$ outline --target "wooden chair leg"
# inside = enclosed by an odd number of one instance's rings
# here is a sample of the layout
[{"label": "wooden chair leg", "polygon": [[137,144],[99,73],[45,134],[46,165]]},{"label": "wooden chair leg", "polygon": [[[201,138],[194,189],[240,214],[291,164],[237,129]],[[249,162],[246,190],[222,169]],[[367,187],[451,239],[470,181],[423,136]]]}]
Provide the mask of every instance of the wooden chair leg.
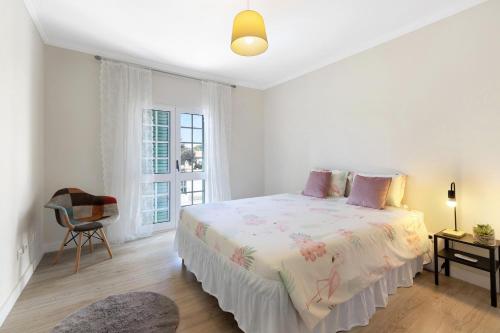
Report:
[{"label": "wooden chair leg", "polygon": [[56,264],[57,264],[64,250],[65,245],[68,239],[70,234],[71,234],[71,231],[68,229],[64,239],[61,245],[59,250],[56,255],[53,261],[54,266]]},{"label": "wooden chair leg", "polygon": [[106,236],[103,228],[100,228],[100,233],[102,237],[104,243],[107,249],[108,253],[111,259],[113,257],[111,249]]},{"label": "wooden chair leg", "polygon": [[93,233],[91,230],[88,235],[89,235],[88,239],[89,243],[89,247],[90,253],[93,253],[93,249],[92,238]]},{"label": "wooden chair leg", "polygon": [[79,232],[78,235],[78,242],[76,258],[76,265],[75,272],[79,272],[80,264],[81,251],[82,243],[83,232]]}]

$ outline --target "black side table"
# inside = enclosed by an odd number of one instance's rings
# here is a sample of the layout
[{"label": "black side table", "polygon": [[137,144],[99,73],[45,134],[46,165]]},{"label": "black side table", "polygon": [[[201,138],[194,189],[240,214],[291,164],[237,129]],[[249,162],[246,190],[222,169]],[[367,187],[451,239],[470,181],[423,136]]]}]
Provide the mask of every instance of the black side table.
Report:
[{"label": "black side table", "polygon": [[[441,232],[434,234],[434,258],[435,284],[439,286],[439,276],[438,257],[445,259],[445,275],[450,276],[450,261],[456,262],[461,264],[479,269],[490,273],[490,282],[491,306],[497,307],[496,274],[496,272],[500,265],[499,261],[495,259],[495,251],[498,247],[499,259],[500,257],[500,241],[497,240],[495,246],[490,246],[478,243],[475,242],[471,234],[467,234],[462,238],[455,238],[445,235]],[[469,246],[486,249],[489,251],[489,256],[485,257],[450,248],[449,243],[451,241],[461,243]],[[477,262],[473,262],[456,257],[455,254],[460,254],[472,258],[477,259]],[[438,237],[444,240],[445,247],[440,251],[438,251]]]}]

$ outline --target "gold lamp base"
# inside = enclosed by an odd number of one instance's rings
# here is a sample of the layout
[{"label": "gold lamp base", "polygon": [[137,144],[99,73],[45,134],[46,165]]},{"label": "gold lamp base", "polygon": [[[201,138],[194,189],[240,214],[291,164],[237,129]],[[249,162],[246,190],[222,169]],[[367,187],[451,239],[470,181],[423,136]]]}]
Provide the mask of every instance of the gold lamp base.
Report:
[{"label": "gold lamp base", "polygon": [[442,231],[443,234],[447,236],[457,238],[461,238],[465,236],[465,232],[460,230],[448,229],[446,229]]}]

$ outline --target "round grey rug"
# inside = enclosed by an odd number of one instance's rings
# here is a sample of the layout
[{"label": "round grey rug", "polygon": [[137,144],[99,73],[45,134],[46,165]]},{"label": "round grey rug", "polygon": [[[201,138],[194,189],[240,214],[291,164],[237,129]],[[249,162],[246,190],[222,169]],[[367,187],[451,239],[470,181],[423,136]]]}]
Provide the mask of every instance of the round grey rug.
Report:
[{"label": "round grey rug", "polygon": [[171,333],[175,332],[179,322],[179,314],[177,306],[173,301],[162,295],[151,292],[131,292],[124,294],[114,295],[94,303],[78,311],[67,317],[62,321],[53,329],[52,333],[103,333],[128,332],[155,333],[159,332],[164,333]]}]

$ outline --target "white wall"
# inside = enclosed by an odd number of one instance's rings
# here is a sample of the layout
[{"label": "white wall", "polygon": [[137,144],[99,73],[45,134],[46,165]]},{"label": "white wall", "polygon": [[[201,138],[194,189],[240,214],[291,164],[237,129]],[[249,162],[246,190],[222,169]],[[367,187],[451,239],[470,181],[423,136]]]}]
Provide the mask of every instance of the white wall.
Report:
[{"label": "white wall", "polygon": [[[90,192],[103,193],[100,148],[99,74],[99,62],[91,55],[50,46],[46,46],[46,164],[45,168],[46,188],[44,197],[47,201],[57,189],[74,185]],[[264,126],[263,122],[262,91],[239,87],[233,90],[233,125],[231,149],[231,185],[234,198],[262,195],[264,191],[263,171],[264,167],[263,136]],[[153,102],[158,105],[174,106],[183,110],[201,110],[201,85],[199,81],[178,78],[154,72],[153,77]],[[46,250],[55,250],[64,236],[64,231],[55,221],[52,213],[47,210],[45,218],[45,234]]]},{"label": "white wall", "polygon": [[[263,176],[264,170],[264,136],[263,91],[242,87],[238,87],[232,90],[232,96],[233,104],[230,161],[231,184],[232,198],[235,199],[262,195],[264,191],[264,180]],[[188,79],[182,79],[153,71],[153,103],[159,105],[174,106],[182,110],[202,110],[202,93],[201,82]]]},{"label": "white wall", "polygon": [[[76,187],[81,188],[89,192],[98,194],[103,192],[99,131],[100,127],[99,76],[99,67],[97,61],[90,55],[58,48],[45,46],[45,92],[46,96],[45,129],[45,183],[44,200],[49,201],[54,192],[61,188],[68,187]],[[53,250],[59,246],[64,236],[64,230],[56,223],[53,210],[45,209],[44,216],[46,250]]]},{"label": "white wall", "polygon": [[[37,31],[33,25],[22,1],[16,0],[1,0],[0,5],[0,38],[2,45],[0,52],[0,104],[2,108],[0,112],[0,150],[2,159],[0,165],[0,219],[1,223],[0,244],[0,326],[40,260],[43,253],[40,245],[42,237],[42,202],[41,197],[43,186],[43,110],[44,106],[43,75],[43,45]],[[24,249],[24,253],[18,257],[18,249]]]},{"label": "white wall", "polygon": [[373,172],[399,170],[409,175],[406,201],[410,207],[424,212],[428,229],[434,232],[453,225],[452,211],[444,204],[450,181],[457,181],[459,225],[469,233],[475,223],[491,223],[500,235],[500,191],[500,153],[497,148],[500,138],[500,1],[490,1],[449,18],[266,91],[265,96],[265,185],[267,193],[299,190],[303,187],[310,169],[316,167],[334,167]]},{"label": "white wall", "polygon": [[264,124],[263,91],[239,87],[233,90],[232,144],[231,146],[230,165],[232,198],[236,199],[239,198],[260,196],[264,194]]}]

